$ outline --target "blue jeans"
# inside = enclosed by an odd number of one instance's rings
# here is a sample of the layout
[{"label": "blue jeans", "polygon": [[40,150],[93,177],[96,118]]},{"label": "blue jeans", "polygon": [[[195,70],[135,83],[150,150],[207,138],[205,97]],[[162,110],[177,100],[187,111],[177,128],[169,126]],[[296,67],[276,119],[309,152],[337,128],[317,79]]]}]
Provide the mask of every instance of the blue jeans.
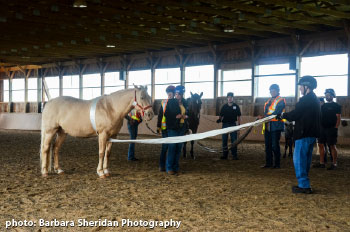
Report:
[{"label": "blue jeans", "polygon": [[308,175],[310,168],[312,157],[313,148],[316,140],[316,138],[312,137],[309,137],[305,138],[299,139],[295,141],[295,147],[293,157],[294,166],[297,180],[298,180],[298,186],[301,188],[310,188],[310,184],[309,180]]},{"label": "blue jeans", "polygon": [[[167,172],[171,171],[178,172],[179,168],[179,161],[180,155],[182,148],[183,143],[170,143],[172,144],[168,144],[168,155],[166,161],[166,170]],[[185,134],[185,126],[183,126],[183,127],[177,130],[174,130],[168,129],[168,137],[170,137],[181,136]]]},{"label": "blue jeans", "polygon": [[[162,144],[161,152],[160,157],[159,167],[162,169],[165,169],[166,163],[166,152],[167,154],[169,144]],[[164,138],[168,137],[168,133],[167,130],[162,130],[162,138]]]},{"label": "blue jeans", "polygon": [[[222,134],[222,139],[223,157],[227,158],[228,154],[228,137],[230,134],[231,146],[237,139],[237,132],[230,132],[232,133]],[[233,157],[237,158],[237,146],[233,147],[235,148],[231,147],[231,152]],[[236,123],[223,123],[222,126],[222,128],[233,127],[231,126],[236,126]]]},{"label": "blue jeans", "polygon": [[265,140],[265,146],[266,162],[266,166],[273,166],[273,157],[274,159],[274,166],[279,167],[280,167],[280,159],[281,155],[280,150],[280,143],[281,131],[267,131],[266,129],[264,134]]},{"label": "blue jeans", "polygon": [[[135,123],[132,125],[128,123],[127,124],[128,130],[130,135],[130,139],[136,139],[138,132],[138,123]],[[129,144],[128,155],[128,160],[131,160],[135,158],[135,143],[131,143]]]}]

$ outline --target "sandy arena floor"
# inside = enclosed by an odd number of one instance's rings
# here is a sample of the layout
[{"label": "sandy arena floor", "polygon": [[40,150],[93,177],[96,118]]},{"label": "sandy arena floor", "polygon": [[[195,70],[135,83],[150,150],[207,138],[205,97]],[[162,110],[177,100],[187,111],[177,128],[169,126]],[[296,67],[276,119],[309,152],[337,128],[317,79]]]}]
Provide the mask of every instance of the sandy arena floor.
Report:
[{"label": "sandy arena floor", "polygon": [[[179,176],[171,176],[158,171],[158,160],[161,146],[136,145],[136,155],[140,162],[127,162],[127,144],[115,144],[112,150],[111,165],[112,177],[102,180],[97,178],[96,171],[98,159],[97,138],[81,139],[68,137],[61,150],[61,166],[67,174],[61,176],[51,175],[46,179],[40,178],[39,157],[40,132],[0,131],[0,230],[5,231],[6,221],[32,221],[38,224],[39,218],[47,221],[60,220],[74,221],[75,227],[10,227],[12,231],[151,231],[150,227],[121,227],[122,219],[152,221],[166,221],[171,219],[181,221],[179,231],[350,231],[350,148],[340,147],[339,169],[333,171],[310,169],[311,184],[315,191],[314,195],[295,195],[291,193],[291,186],[296,184],[291,158],[282,159],[282,169],[276,170],[259,168],[264,162],[264,144],[254,143],[245,143],[239,146],[239,160],[218,160],[219,154],[208,153],[195,146],[197,160],[181,158],[180,163],[181,172]],[[119,227],[77,227],[78,219],[85,219],[89,221],[107,220],[120,222]],[[206,140],[202,143],[219,148],[220,140]],[[176,231],[175,227],[169,227],[166,231]],[[157,226],[156,231],[165,230]]]}]

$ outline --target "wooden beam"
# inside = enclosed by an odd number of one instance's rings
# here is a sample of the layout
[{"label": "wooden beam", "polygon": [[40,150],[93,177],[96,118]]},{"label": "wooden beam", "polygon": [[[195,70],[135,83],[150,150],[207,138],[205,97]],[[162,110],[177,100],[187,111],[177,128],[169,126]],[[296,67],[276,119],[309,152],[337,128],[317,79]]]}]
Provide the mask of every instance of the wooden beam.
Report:
[{"label": "wooden beam", "polygon": [[340,11],[327,9],[320,7],[312,6],[308,4],[303,4],[303,2],[280,1],[278,1],[280,0],[257,0],[258,2],[262,2],[266,4],[280,5],[281,6],[295,9],[299,11],[309,12],[320,15],[331,16],[335,18],[346,19],[350,19],[350,15],[347,13]]}]

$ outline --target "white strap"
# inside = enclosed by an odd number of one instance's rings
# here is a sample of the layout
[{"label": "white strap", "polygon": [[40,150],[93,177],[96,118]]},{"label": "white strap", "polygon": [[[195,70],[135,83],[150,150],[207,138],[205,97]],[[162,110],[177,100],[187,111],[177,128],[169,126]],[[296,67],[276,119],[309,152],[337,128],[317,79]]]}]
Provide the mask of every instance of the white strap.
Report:
[{"label": "white strap", "polygon": [[220,129],[205,132],[201,133],[187,135],[183,136],[169,137],[157,139],[149,139],[131,140],[127,140],[109,139],[110,142],[125,143],[135,143],[156,144],[160,144],[181,143],[191,141],[198,140],[223,134],[229,133],[243,129],[248,127],[255,126],[270,120],[276,117],[276,115],[272,115],[262,119],[252,122],[236,126]]},{"label": "white strap", "polygon": [[97,102],[99,101],[100,97],[98,97],[94,99],[93,98],[92,103],[90,109],[90,121],[93,128],[97,133],[96,124],[96,119],[95,121],[96,115],[96,110]]}]

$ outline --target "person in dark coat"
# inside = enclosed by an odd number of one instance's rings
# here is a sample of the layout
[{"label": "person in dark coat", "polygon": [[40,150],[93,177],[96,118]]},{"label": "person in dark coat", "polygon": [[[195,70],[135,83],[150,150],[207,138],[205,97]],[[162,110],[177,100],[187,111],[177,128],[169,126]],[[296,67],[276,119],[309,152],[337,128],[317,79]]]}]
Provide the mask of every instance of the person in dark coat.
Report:
[{"label": "person in dark coat", "polygon": [[[167,105],[166,109],[164,113],[166,120],[166,126],[168,133],[168,137],[180,136],[184,135],[187,129],[187,122],[188,114],[187,103],[183,96],[186,89],[180,85],[175,88],[175,99],[169,99]],[[173,175],[178,175],[179,167],[179,161],[180,155],[182,148],[183,143],[170,143],[168,149],[168,154],[166,162],[166,170],[168,174]]]},{"label": "person in dark coat", "polygon": [[[227,103],[223,105],[220,111],[220,116],[216,123],[218,123],[222,122],[222,128],[226,128],[236,126],[238,121],[238,125],[242,124],[241,123],[241,111],[239,106],[233,102],[233,96],[234,96],[233,92],[228,92],[227,95]],[[237,131],[235,131],[230,133],[222,135],[222,143],[223,155],[219,158],[226,160],[228,157],[228,137],[230,134],[231,143],[231,147],[232,159],[234,160],[238,160],[237,150],[237,146],[233,147],[232,148],[232,144],[237,140]]]},{"label": "person in dark coat", "polygon": [[[166,118],[164,114],[169,100],[174,98],[175,90],[175,86],[171,85],[170,85],[166,88],[166,92],[168,96],[168,99],[166,99],[162,100],[160,109],[159,110],[157,124],[157,132],[162,134],[162,138],[164,138],[168,137],[168,132],[166,126]],[[162,173],[166,171],[165,164],[166,166],[166,156],[168,149],[168,144],[162,144],[159,165],[159,169]]]},{"label": "person in dark coat", "polygon": [[298,180],[298,185],[292,187],[292,193],[300,193],[309,194],[313,192],[311,188],[308,175],[310,168],[312,157],[313,148],[316,141],[320,134],[320,105],[319,100],[313,91],[313,90],[317,88],[317,82],[315,78],[311,76],[303,76],[298,83],[300,92],[303,97],[301,97],[295,107],[295,110],[277,116],[277,118],[283,118],[289,121],[295,121],[295,128],[294,133],[295,147],[293,157],[294,166],[297,180]]}]

